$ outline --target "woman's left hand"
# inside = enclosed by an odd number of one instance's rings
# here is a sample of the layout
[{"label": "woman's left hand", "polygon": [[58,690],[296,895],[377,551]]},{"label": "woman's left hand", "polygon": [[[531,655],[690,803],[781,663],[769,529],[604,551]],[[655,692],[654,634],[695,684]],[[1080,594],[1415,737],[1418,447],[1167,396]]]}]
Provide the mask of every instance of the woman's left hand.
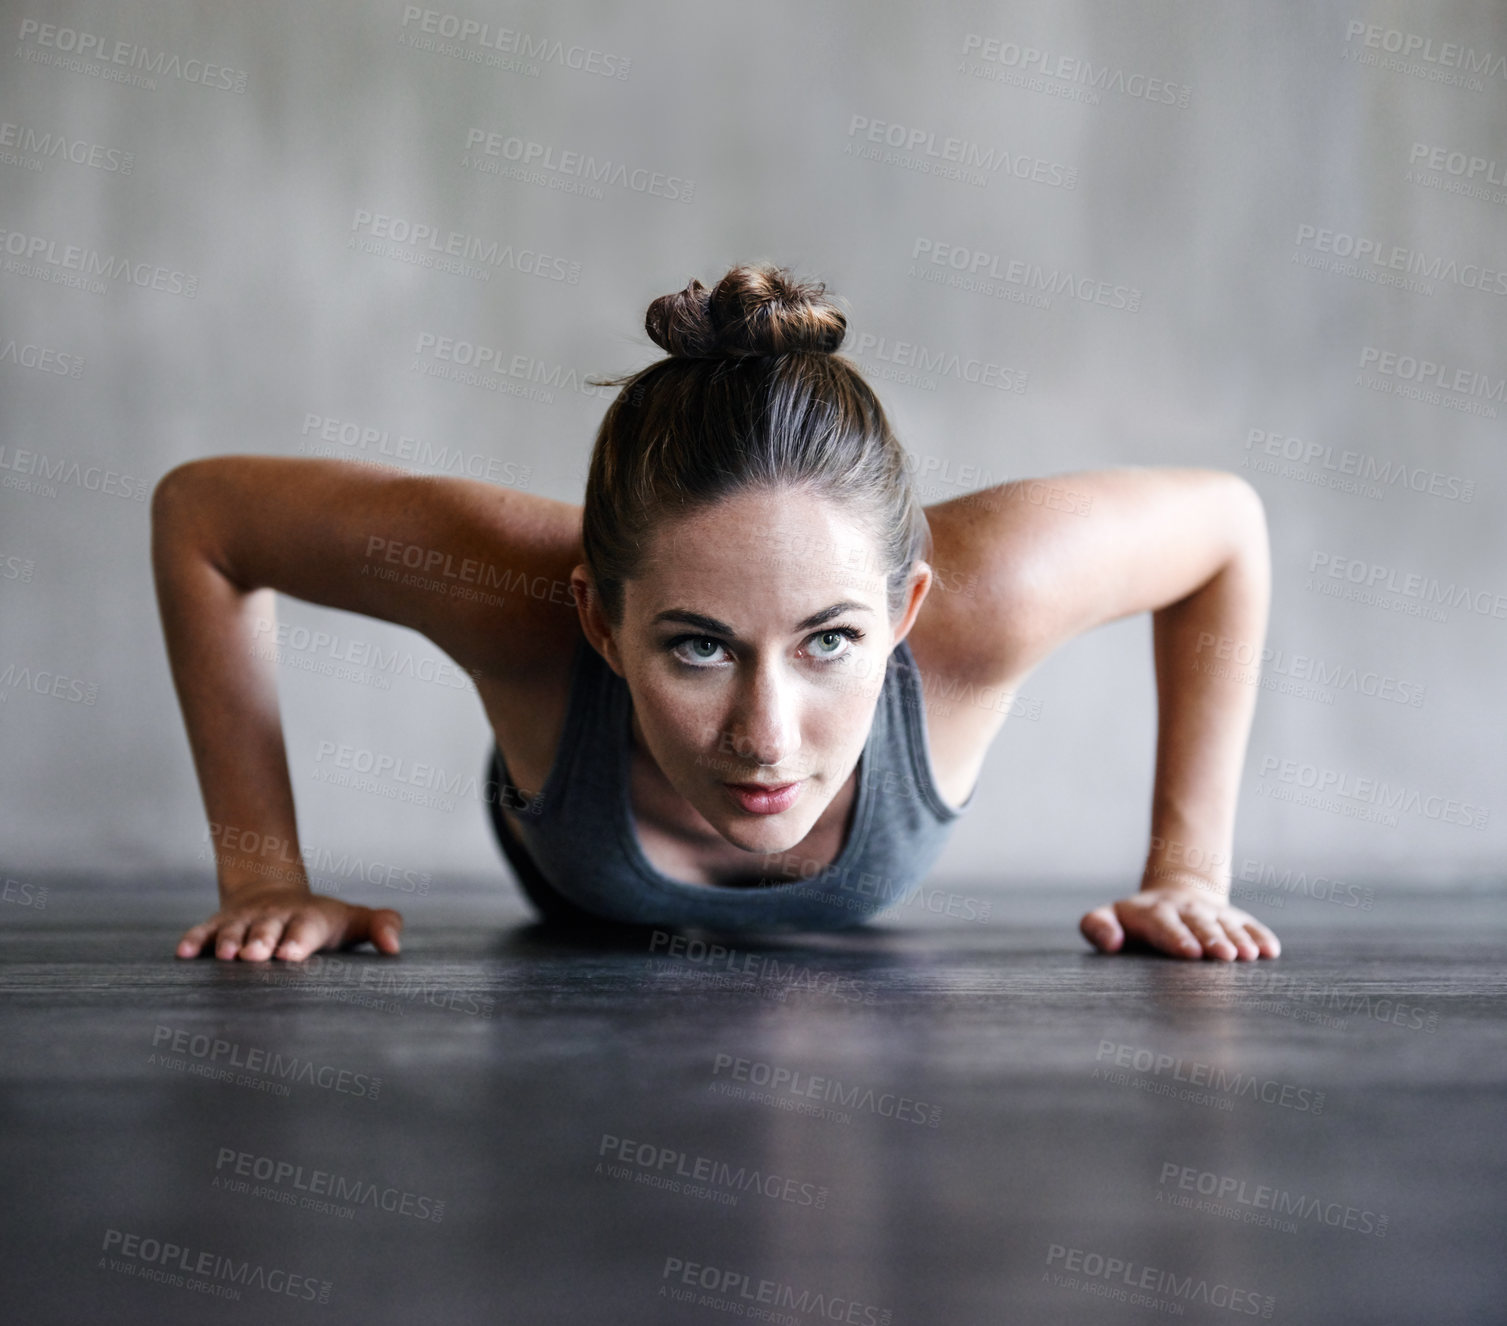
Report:
[{"label": "woman's left hand", "polygon": [[1119,952],[1131,940],[1176,957],[1195,959],[1206,957],[1222,960],[1274,958],[1280,955],[1280,944],[1273,931],[1219,895],[1188,885],[1164,885],[1145,888],[1128,898],[1089,911],[1080,921],[1081,934],[1096,948],[1105,953]]}]

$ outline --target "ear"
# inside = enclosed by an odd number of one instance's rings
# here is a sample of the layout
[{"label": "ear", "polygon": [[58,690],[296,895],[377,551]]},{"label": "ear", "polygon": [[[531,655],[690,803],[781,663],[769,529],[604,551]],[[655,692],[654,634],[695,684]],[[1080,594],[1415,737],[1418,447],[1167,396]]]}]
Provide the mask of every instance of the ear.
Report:
[{"label": "ear", "polygon": [[618,652],[614,629],[607,620],[589,566],[583,563],[572,569],[570,581],[583,632],[590,643],[619,676],[625,676]]},{"label": "ear", "polygon": [[918,559],[913,563],[907,586],[907,595],[903,612],[893,629],[892,648],[897,645],[907,636],[914,625],[934,578],[932,569],[926,560]]}]

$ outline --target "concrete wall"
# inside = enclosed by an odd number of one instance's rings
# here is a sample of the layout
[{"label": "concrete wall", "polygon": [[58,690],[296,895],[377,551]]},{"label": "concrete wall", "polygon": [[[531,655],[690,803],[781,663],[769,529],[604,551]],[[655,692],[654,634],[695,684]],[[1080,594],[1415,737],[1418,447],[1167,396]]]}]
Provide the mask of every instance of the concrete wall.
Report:
[{"label": "concrete wall", "polygon": [[[935,500],[1007,478],[1129,463],[1215,466],[1247,475],[1264,496],[1274,541],[1272,648],[1251,742],[1237,843],[1244,869],[1379,882],[1481,876],[1501,861],[1507,792],[1500,719],[1507,599],[1502,517],[1507,373],[1507,10],[1484,5],[888,4],[255,5],[32,3],[0,5],[0,842],[9,875],[50,869],[208,871],[200,798],[166,662],[150,579],[147,495],[171,465],[216,453],[332,454],[421,470],[446,465],[576,502],[605,398],[582,381],[657,358],[640,325],[650,299],[744,260],[771,259],[825,280],[852,308],[851,351],[868,367]],[[1134,884],[1147,832],[1155,711],[1148,618],[1074,640],[1032,677],[940,869],[990,887],[1073,876]],[[475,692],[447,684],[438,650],[414,632],[284,599],[282,620],[341,640],[285,653],[279,681],[304,847],[443,876],[504,870],[477,798],[435,810],[320,782],[328,742],[479,773],[490,738]],[[357,680],[319,673],[333,649],[381,647],[411,658],[412,669]],[[1283,799],[1321,778],[1376,792],[1308,805]],[[471,346],[492,352],[502,371],[451,375]]]}]

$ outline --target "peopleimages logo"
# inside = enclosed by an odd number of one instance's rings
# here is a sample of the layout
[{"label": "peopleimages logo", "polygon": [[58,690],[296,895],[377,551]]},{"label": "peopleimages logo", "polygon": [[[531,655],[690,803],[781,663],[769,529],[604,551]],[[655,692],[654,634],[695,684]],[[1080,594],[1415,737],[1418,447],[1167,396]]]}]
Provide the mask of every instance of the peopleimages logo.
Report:
[{"label": "peopleimages logo", "polygon": [[1507,617],[1507,594],[1453,582],[1443,585],[1438,578],[1417,573],[1403,573],[1397,568],[1314,549],[1308,566],[1310,587],[1322,583],[1320,575],[1372,593],[1382,590],[1416,601],[1423,608],[1463,606],[1479,615],[1497,618]]},{"label": "peopleimages logo", "polygon": [[[1124,1073],[1112,1074],[1103,1066],[1108,1064],[1156,1079],[1166,1076],[1172,1081],[1221,1093],[1228,1099],[1243,1096],[1303,1113],[1322,1114],[1326,1092],[1227,1069],[1222,1066],[1122,1043],[1101,1040],[1095,1057],[1097,1065],[1092,1076],[1123,1085]],[[1152,1094],[1177,1094],[1173,1090]]]},{"label": "peopleimages logo", "polygon": [[725,1311],[756,1320],[769,1318],[773,1307],[796,1315],[780,1319],[793,1321],[798,1317],[812,1316],[859,1326],[888,1326],[893,1318],[893,1310],[824,1291],[813,1291],[781,1281],[758,1278],[745,1271],[709,1265],[672,1256],[666,1258],[661,1274],[660,1297]]},{"label": "peopleimages logo", "polygon": [[1266,685],[1268,689],[1280,689],[1273,676],[1297,683],[1312,683],[1316,689],[1310,694],[1295,688],[1288,692],[1329,703],[1333,698],[1324,696],[1324,688],[1348,690],[1355,694],[1416,708],[1422,707],[1427,689],[1415,682],[1346,664],[1330,663],[1322,658],[1264,645],[1259,651],[1251,642],[1200,631],[1194,652],[1199,657],[1208,648],[1212,657],[1194,659],[1197,670],[1219,676],[1229,676],[1246,683]]},{"label": "peopleimages logo", "polygon": [[[912,164],[922,166],[926,173],[966,179],[970,182],[987,183],[987,177],[1001,171],[1014,178],[1070,189],[1076,188],[1079,173],[1076,167],[949,135],[938,142],[935,130],[898,124],[855,114],[850,117],[845,154],[853,155],[854,139],[858,139],[858,156],[894,164]],[[865,148],[864,143],[879,145],[894,150],[882,153],[876,148]]]},{"label": "peopleimages logo", "polygon": [[963,38],[962,61],[956,72],[974,73],[967,63],[969,59],[980,61],[980,67],[994,66],[1002,73],[1050,78],[1081,86],[1087,93],[1117,92],[1133,98],[1185,108],[1190,104],[1191,90],[1189,86],[1137,73],[1127,74],[1124,69],[1105,64],[1096,66],[1092,61],[980,33],[967,33]]},{"label": "peopleimages logo", "polygon": [[[1444,82],[1462,82],[1459,76],[1443,76],[1442,69],[1460,69],[1466,73],[1507,79],[1507,57],[1490,51],[1479,51],[1457,42],[1438,41],[1433,37],[1367,23],[1357,18],[1347,22],[1345,39],[1347,54],[1351,43],[1359,38],[1359,46],[1401,57],[1395,66],[1407,72],[1415,72],[1405,62],[1415,59],[1437,67],[1426,72]],[[1472,90],[1480,90],[1484,85],[1477,79],[1471,79]]]},{"label": "peopleimages logo", "polygon": [[1268,455],[1293,463],[1302,477],[1321,480],[1327,471],[1331,481],[1328,486],[1339,486],[1342,478],[1358,480],[1358,486],[1375,485],[1378,497],[1383,489],[1401,487],[1417,493],[1466,502],[1474,500],[1475,480],[1397,461],[1383,460],[1370,454],[1349,449],[1338,450],[1331,444],[1260,429],[1250,429],[1246,438],[1244,468],[1263,469],[1258,459],[1253,462],[1251,453]]},{"label": "peopleimages logo", "polygon": [[[467,129],[462,165],[489,173],[502,173],[502,162],[512,163],[524,172],[532,172],[529,182],[541,182],[545,175],[566,177],[585,185],[613,187],[684,203],[693,202],[695,187],[693,180],[660,171],[634,167],[608,159],[599,161],[593,154],[570,150],[557,151],[554,146],[514,135],[473,126]],[[594,196],[604,196],[598,188]]]},{"label": "peopleimages logo", "polygon": [[1386,242],[1378,238],[1301,223],[1298,227],[1295,242],[1299,254],[1305,251],[1368,264],[1384,272],[1405,272],[1408,276],[1447,283],[1496,295],[1507,295],[1507,271],[1470,262],[1462,264],[1453,258]]},{"label": "peopleimages logo", "polygon": [[[1389,1221],[1386,1215],[1301,1193],[1296,1194],[1274,1185],[1258,1183],[1168,1161],[1162,1164],[1157,1200],[1194,1209],[1208,1207],[1210,1213],[1230,1216],[1251,1223],[1297,1233],[1297,1220],[1311,1220],[1322,1225],[1385,1238]],[[1179,1191],[1168,1191],[1168,1187],[1211,1200],[1201,1203],[1179,1199]]]},{"label": "peopleimages logo", "polygon": [[737,1205],[739,1195],[753,1193],[800,1206],[825,1207],[830,1192],[826,1187],[739,1164],[736,1168],[729,1162],[661,1145],[603,1133],[598,1149],[598,1162],[594,1172],[615,1178],[627,1178],[651,1187],[698,1196],[710,1196],[722,1205]]},{"label": "peopleimages logo", "polygon": [[98,1269],[108,1269],[222,1298],[239,1299],[243,1289],[259,1289],[269,1293],[323,1303],[328,1302],[332,1289],[332,1282],[208,1250],[108,1227],[104,1235]]},{"label": "peopleimages logo", "polygon": [[[287,1081],[325,1088],[339,1093],[374,1100],[380,1095],[381,1078],[315,1062],[258,1046],[249,1047],[221,1038],[157,1023],[151,1041],[157,1052],[149,1057],[148,1064],[185,1071],[194,1075],[233,1081],[282,1095],[288,1094]],[[246,1070],[238,1076],[230,1072],[231,1068]]]},{"label": "peopleimages logo", "polygon": [[[1027,390],[1028,374],[1025,370],[963,355],[951,350],[933,349],[925,345],[864,332],[858,336],[850,355],[858,359],[873,359],[896,370],[908,370],[924,378],[948,377],[1005,392],[1023,393]],[[924,462],[927,472],[941,465],[950,467],[950,460],[928,456]],[[914,474],[920,461],[908,451],[905,458],[906,469]],[[976,475],[952,480],[943,475],[943,481],[971,484],[979,481]],[[973,466],[963,466],[964,471],[973,470]],[[880,376],[895,376],[881,371]]]},{"label": "peopleimages logo", "polygon": [[[49,495],[56,496],[56,484],[74,485],[82,489],[135,501],[145,501],[153,486],[151,481],[114,471],[103,466],[25,448],[13,448],[0,443],[0,485],[7,486],[32,486],[51,490]],[[37,485],[28,483],[32,476],[43,482]]]},{"label": "peopleimages logo", "polygon": [[1477,155],[1415,141],[1410,148],[1409,161],[1412,166],[1422,163],[1429,169],[1473,181],[1479,177],[1488,183],[1498,186],[1507,186],[1507,170],[1500,162]]},{"label": "peopleimages logo", "polygon": [[[1353,778],[1349,772],[1270,755],[1263,758],[1258,773],[1260,779],[1273,777],[1280,783],[1312,791],[1317,798],[1337,797],[1374,807],[1393,816],[1388,822],[1395,824],[1395,812],[1415,813],[1425,818],[1481,830],[1488,828],[1490,813],[1488,808],[1435,794],[1427,796],[1419,789],[1372,777]],[[1265,789],[1258,782],[1257,793]]]},{"label": "peopleimages logo", "polygon": [[314,662],[351,665],[354,670],[382,674],[382,679],[389,682],[392,677],[406,677],[455,689],[474,690],[474,683],[480,679],[480,669],[467,669],[444,656],[420,656],[398,644],[386,650],[379,644],[285,622],[273,623],[261,617],[253,626],[253,641],[262,645],[266,651],[257,655],[284,662],[290,661],[284,650],[320,656]]},{"label": "peopleimages logo", "polygon": [[523,353],[509,354],[505,349],[424,331],[419,333],[410,370],[425,376],[458,382],[550,404],[555,402],[557,392],[593,397],[603,394],[606,389],[596,384],[589,374],[557,362],[551,363]]},{"label": "peopleimages logo", "polygon": [[[94,33],[23,19],[20,26],[18,53],[34,62],[60,65],[80,72],[95,73],[94,69],[82,63],[86,61],[125,66],[156,77],[173,78],[211,89],[245,93],[247,81],[247,72],[193,58],[184,60],[179,55],[122,40],[113,41]],[[130,80],[111,69],[103,81],[133,81],[141,85],[156,88],[152,80]]]},{"label": "peopleimages logo", "polygon": [[846,1110],[864,1110],[881,1116],[932,1128],[938,1127],[942,1107],[889,1092],[876,1092],[871,1088],[765,1061],[742,1058],[718,1051],[714,1059],[712,1075],[723,1082],[744,1082],[777,1093],[841,1106]]},{"label": "peopleimages logo", "polygon": [[[222,1145],[217,1152],[212,1186],[226,1191],[266,1196],[285,1204],[328,1213],[332,1205],[342,1212],[364,1207],[436,1223],[443,1219],[445,1202],[390,1185],[384,1186],[362,1178],[353,1179],[343,1175]],[[248,1180],[255,1180],[275,1191],[267,1194],[252,1188]],[[304,1194],[302,1199],[286,1190],[290,1188]]]},{"label": "peopleimages logo", "polygon": [[1178,1299],[1268,1319],[1272,1316],[1276,1298],[1191,1274],[1185,1275],[1094,1251],[1054,1243],[1049,1246],[1046,1264],[1049,1269],[1049,1283],[1057,1287],[1080,1289],[1103,1298],[1161,1310],[1173,1315],[1182,1315],[1185,1309]]},{"label": "peopleimages logo", "polygon": [[1358,368],[1423,388],[1430,387],[1501,403],[1507,396],[1507,376],[1493,377],[1486,373],[1450,365],[1427,358],[1368,345],[1362,347]]},{"label": "peopleimages logo", "polygon": [[100,294],[106,289],[98,277],[193,299],[198,293],[199,277],[169,267],[73,244],[62,244],[50,237],[0,228],[0,253],[10,256],[4,269],[53,283],[80,287]]},{"label": "peopleimages logo", "polygon": [[77,378],[81,376],[85,362],[83,357],[36,344],[22,344],[13,339],[0,343],[0,364],[9,364],[46,373]]},{"label": "peopleimages logo", "polygon": [[30,664],[21,664],[11,661],[0,674],[0,702],[4,702],[14,691],[21,690],[90,706],[96,703],[99,691],[99,682],[85,680],[44,668],[34,669]]},{"label": "peopleimages logo", "polygon": [[[455,230],[446,230],[429,221],[417,221],[360,208],[354,212],[345,247],[448,271],[443,262],[459,262],[464,267],[479,263],[479,270],[489,277],[491,269],[505,270],[574,285],[580,281],[581,264],[525,247]],[[391,244],[414,251],[410,254],[391,249]]]},{"label": "peopleimages logo", "polygon": [[469,18],[453,13],[407,4],[403,12],[399,44],[448,56],[485,57],[476,62],[532,73],[547,63],[608,79],[627,80],[632,60],[620,55]]},{"label": "peopleimages logo", "polygon": [[680,958],[705,969],[752,975],[755,981],[768,981],[780,986],[779,997],[796,990],[833,997],[844,1003],[877,1003],[877,994],[852,977],[794,962],[783,964],[776,958],[762,953],[743,951],[698,938],[655,929],[651,933],[648,953]]},{"label": "peopleimages logo", "polygon": [[[433,877],[428,871],[420,872],[352,853],[348,848],[334,849],[327,846],[300,843],[247,828],[210,821],[203,835],[198,855],[201,860],[218,860],[234,864],[237,871],[284,879],[298,879],[300,874],[327,876],[320,881],[319,892],[336,891],[353,878],[397,891],[428,895]],[[299,966],[304,971],[316,970],[316,955],[312,955]]]},{"label": "peopleimages logo", "polygon": [[1374,889],[1317,873],[1310,877],[1306,871],[1287,865],[1279,866],[1246,856],[1241,860],[1236,879],[1272,892],[1269,896],[1274,905],[1283,906],[1285,901],[1283,894],[1298,895],[1322,902],[1369,911],[1374,907]]},{"label": "peopleimages logo", "polygon": [[61,130],[40,130],[29,124],[0,120],[0,149],[12,150],[0,154],[0,162],[25,165],[33,160],[38,164],[30,169],[39,169],[48,159],[61,160],[111,173],[132,174],[135,153],[84,139],[71,138]]},{"label": "peopleimages logo", "polygon": [[[380,456],[411,463],[423,473],[473,478],[510,486],[527,487],[532,475],[532,466],[477,452],[470,452],[401,434],[394,437],[388,430],[306,411],[300,431],[301,437],[340,445],[329,449],[329,454],[342,454],[342,450],[370,453],[373,460]],[[401,470],[401,465],[388,467]]]},{"label": "peopleimages logo", "polygon": [[[1048,307],[1052,295],[1065,293],[1079,301],[1132,312],[1139,312],[1142,293],[1138,288],[1105,282],[1061,267],[1044,268],[1037,263],[918,236],[913,243],[911,275],[919,275],[928,279],[941,280],[950,275],[966,282],[969,289],[998,285],[1021,287],[1024,296],[1038,307]],[[939,273],[928,273],[929,266],[948,269]]]}]

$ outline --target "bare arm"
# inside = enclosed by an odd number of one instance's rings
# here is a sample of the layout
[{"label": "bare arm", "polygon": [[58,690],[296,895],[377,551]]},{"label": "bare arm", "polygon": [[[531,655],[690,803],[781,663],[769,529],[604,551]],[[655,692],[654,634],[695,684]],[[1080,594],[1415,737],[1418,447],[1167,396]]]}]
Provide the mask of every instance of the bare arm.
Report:
[{"label": "bare arm", "polygon": [[1085,937],[1105,951],[1117,951],[1130,936],[1174,954],[1225,958],[1275,956],[1280,948],[1270,930],[1227,903],[1235,808],[1257,691],[1246,674],[1210,667],[1222,639],[1259,651],[1264,638],[1270,593],[1269,552],[1262,501],[1250,485],[1232,472],[1173,467],[1129,467],[1062,475],[1046,481],[1071,498],[1055,505],[1024,500],[1026,484],[1008,484],[931,509],[937,564],[980,567],[985,611],[953,601],[938,611],[960,613],[956,621],[932,620],[932,641],[954,638],[946,664],[970,679],[1012,690],[1058,645],[1085,630],[1144,610],[1152,615],[1159,714],[1150,846],[1137,897],[1092,911],[1082,920]]},{"label": "bare arm", "polygon": [[539,633],[523,629],[539,607],[527,594],[456,596],[434,588],[440,578],[375,573],[419,561],[435,567],[485,564],[516,579],[569,555],[570,507],[544,499],[465,480],[378,473],[334,461],[227,455],[186,463],[164,475],[152,497],[152,561],[166,645],[215,848],[221,907],[214,917],[184,934],[179,956],[195,956],[212,937],[217,957],[302,957],[317,949],[371,940],[384,952],[397,952],[398,912],[354,907],[311,894],[300,857],[294,802],[281,725],[274,663],[255,647],[274,618],[274,591],[380,618],[422,631],[475,674],[495,679],[545,665],[529,653]]},{"label": "bare arm", "polygon": [[1253,512],[1231,511],[1228,552],[1218,570],[1190,595],[1152,614],[1158,700],[1158,737],[1150,845],[1143,887],[1187,879],[1219,900],[1228,900],[1235,816],[1241,773],[1257,696],[1255,669],[1220,661],[1234,656],[1259,658],[1266,630],[1270,596],[1270,554],[1258,498]]},{"label": "bare arm", "polygon": [[[192,500],[182,482],[155,490],[152,515],[152,554],[158,604],[170,664],[214,844],[221,902],[230,903],[275,883],[297,892],[310,892],[299,854],[294,804],[281,724],[274,661],[258,655],[258,625],[275,621],[274,593],[270,588],[248,589],[236,583],[192,533],[196,513],[182,505]],[[243,854],[242,841],[255,849]]]}]

